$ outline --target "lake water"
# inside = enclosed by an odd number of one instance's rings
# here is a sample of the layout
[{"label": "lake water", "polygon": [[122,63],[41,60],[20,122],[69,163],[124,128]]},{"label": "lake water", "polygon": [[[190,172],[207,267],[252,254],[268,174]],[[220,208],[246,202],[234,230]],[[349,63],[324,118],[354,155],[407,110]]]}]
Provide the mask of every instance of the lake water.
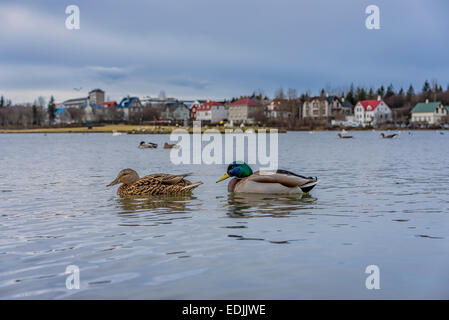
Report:
[{"label": "lake water", "polygon": [[[235,196],[227,194],[227,182],[214,183],[225,171],[227,165],[171,165],[168,149],[140,150],[136,146],[142,139],[162,144],[170,138],[166,135],[125,135],[114,137],[110,134],[1,134],[0,142],[0,299],[73,299],[118,298],[173,299],[247,299],[357,298],[364,299],[397,298],[449,298],[449,131],[443,135],[435,131],[401,132],[396,140],[382,140],[377,132],[353,132],[355,139],[339,140],[334,132],[313,133],[298,132],[279,135],[280,167],[297,173],[319,177],[320,182],[310,195],[301,199],[281,196]],[[116,188],[105,188],[120,170],[129,166],[142,175],[157,172],[181,173],[193,172],[192,180],[205,182],[190,196],[143,200],[122,200],[115,194]],[[80,290],[67,290],[65,270],[70,264],[80,267]],[[365,268],[374,264],[380,269],[380,290],[367,290]]]}]

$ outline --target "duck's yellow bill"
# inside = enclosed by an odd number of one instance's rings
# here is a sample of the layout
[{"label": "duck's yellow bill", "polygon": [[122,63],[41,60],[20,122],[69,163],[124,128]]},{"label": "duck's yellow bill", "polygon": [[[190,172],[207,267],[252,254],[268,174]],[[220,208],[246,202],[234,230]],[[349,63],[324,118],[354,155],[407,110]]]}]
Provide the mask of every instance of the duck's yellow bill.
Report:
[{"label": "duck's yellow bill", "polygon": [[226,179],[230,177],[228,173],[226,173],[215,182],[217,183]]}]

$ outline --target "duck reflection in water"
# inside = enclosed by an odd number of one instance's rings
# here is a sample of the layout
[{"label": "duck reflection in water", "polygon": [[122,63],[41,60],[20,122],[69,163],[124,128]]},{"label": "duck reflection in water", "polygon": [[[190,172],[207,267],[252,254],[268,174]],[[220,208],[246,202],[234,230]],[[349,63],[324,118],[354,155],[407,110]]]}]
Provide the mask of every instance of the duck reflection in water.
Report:
[{"label": "duck reflection in water", "polygon": [[117,198],[117,203],[120,210],[119,214],[128,215],[134,213],[174,214],[179,213],[189,213],[195,211],[198,205],[195,201],[197,198],[190,194],[185,194],[181,195],[168,195],[154,196],[150,198],[146,197],[142,198],[137,197],[133,198]]},{"label": "duck reflection in water", "polygon": [[284,195],[250,194],[229,193],[228,195],[226,207],[227,207],[227,214],[231,217],[239,218],[246,217],[287,217],[305,213],[304,210],[308,208],[308,205],[317,200],[306,193],[294,195]]}]

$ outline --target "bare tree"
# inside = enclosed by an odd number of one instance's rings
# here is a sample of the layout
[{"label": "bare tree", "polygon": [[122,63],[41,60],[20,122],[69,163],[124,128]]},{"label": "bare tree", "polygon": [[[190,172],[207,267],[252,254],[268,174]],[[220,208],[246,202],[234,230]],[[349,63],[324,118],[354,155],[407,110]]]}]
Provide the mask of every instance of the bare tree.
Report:
[{"label": "bare tree", "polygon": [[296,89],[290,88],[289,88],[287,92],[287,95],[289,100],[293,100],[297,98],[297,93]]},{"label": "bare tree", "polygon": [[113,107],[109,107],[106,111],[106,119],[113,122],[117,122],[122,120],[124,115],[123,116],[123,112],[115,106],[111,106]]},{"label": "bare tree", "polygon": [[37,99],[37,106],[42,107],[40,108],[44,108],[46,105],[46,100],[43,96],[39,96]]},{"label": "bare tree", "polygon": [[67,108],[67,110],[69,113],[72,119],[75,123],[82,123],[83,116],[83,112],[81,109],[77,108],[76,108],[70,107],[72,108]]}]

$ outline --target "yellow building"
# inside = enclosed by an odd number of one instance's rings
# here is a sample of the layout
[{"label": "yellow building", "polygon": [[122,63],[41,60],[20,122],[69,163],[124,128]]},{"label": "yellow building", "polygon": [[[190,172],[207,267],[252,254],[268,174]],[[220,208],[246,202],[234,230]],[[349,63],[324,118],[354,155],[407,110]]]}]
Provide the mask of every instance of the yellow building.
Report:
[{"label": "yellow building", "polygon": [[427,99],[426,102],[419,103],[415,105],[415,107],[411,110],[412,115],[411,119],[412,123],[431,124],[437,124],[441,123],[444,118],[448,116],[449,110],[440,102],[429,102]]}]

